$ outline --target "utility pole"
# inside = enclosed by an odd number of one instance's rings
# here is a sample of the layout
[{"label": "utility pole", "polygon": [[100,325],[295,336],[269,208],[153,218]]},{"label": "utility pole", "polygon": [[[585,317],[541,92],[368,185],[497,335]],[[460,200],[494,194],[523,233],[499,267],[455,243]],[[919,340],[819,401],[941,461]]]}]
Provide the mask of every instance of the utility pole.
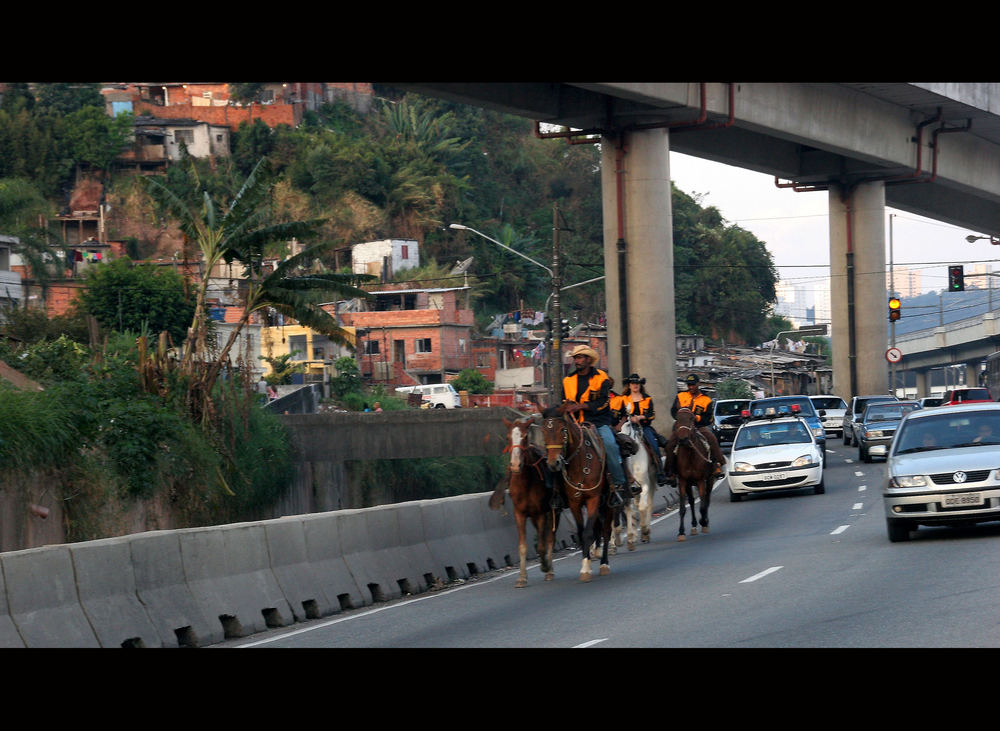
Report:
[{"label": "utility pole", "polygon": [[[897,297],[894,285],[893,244],[893,218],[895,214],[889,214],[889,222],[890,264],[890,297]],[[896,396],[895,365],[890,361],[890,394]],[[890,346],[895,349],[896,343],[895,332],[896,324],[895,320],[890,320]]]},{"label": "utility pole", "polygon": [[561,278],[560,263],[558,207],[555,203],[553,209],[553,243],[551,289],[552,307],[552,338],[549,356],[549,404],[554,405],[562,400],[562,380],[560,376],[561,368],[562,325],[560,295]]}]

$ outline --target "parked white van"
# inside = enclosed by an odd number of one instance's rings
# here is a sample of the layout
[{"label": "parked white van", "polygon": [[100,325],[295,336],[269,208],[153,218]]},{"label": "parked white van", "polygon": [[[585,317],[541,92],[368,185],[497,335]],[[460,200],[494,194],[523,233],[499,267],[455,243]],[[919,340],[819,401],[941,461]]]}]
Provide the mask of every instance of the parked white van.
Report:
[{"label": "parked white van", "polygon": [[399,387],[394,390],[398,394],[420,393],[424,402],[430,408],[461,408],[461,397],[450,383],[442,384],[429,384]]}]

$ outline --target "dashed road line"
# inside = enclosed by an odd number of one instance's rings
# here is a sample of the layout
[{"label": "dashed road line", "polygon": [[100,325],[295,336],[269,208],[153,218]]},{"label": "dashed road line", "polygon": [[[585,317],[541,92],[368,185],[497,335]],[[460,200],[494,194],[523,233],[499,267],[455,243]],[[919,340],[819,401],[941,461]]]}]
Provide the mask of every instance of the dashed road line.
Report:
[{"label": "dashed road line", "polygon": [[777,571],[784,567],[781,566],[777,566],[766,569],[766,570],[747,578],[738,583],[748,583],[753,582],[768,575]]},{"label": "dashed road line", "polygon": [[831,535],[837,535],[844,532],[849,526],[850,525],[842,525],[837,528],[831,532]]}]

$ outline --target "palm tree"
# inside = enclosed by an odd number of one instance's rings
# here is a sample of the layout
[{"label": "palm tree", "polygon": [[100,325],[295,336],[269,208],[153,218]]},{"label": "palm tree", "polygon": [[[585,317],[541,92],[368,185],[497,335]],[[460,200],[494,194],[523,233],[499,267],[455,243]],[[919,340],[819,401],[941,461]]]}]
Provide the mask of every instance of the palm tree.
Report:
[{"label": "palm tree", "polygon": [[[197,245],[202,259],[201,278],[197,285],[193,320],[186,337],[180,367],[188,382],[187,404],[193,415],[208,416],[212,389],[240,331],[247,323],[251,314],[266,307],[272,307],[340,342],[347,342],[347,337],[331,316],[319,307],[319,303],[337,296],[363,297],[368,295],[352,284],[360,279],[351,275],[317,274],[296,275],[299,267],[334,246],[337,241],[314,246],[285,261],[265,277],[262,268],[265,247],[273,243],[306,238],[316,233],[324,219],[273,223],[268,205],[273,184],[265,159],[261,159],[228,206],[219,206],[207,191],[202,192],[199,210],[194,209],[164,184],[152,178],[147,179],[150,194],[178,221],[186,240]],[[209,279],[215,266],[223,260],[242,264],[249,283],[244,313],[218,357],[208,358],[206,339],[208,324],[205,302]]]}]

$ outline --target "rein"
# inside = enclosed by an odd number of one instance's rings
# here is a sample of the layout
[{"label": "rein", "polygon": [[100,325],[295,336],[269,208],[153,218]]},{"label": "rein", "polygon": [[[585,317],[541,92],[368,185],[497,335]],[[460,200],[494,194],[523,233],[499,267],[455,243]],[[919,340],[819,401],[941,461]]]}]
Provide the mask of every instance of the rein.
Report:
[{"label": "rein", "polygon": [[[568,466],[581,454],[581,450],[587,445],[587,437],[582,426],[574,421],[564,418],[562,429],[563,438],[561,443],[546,443],[547,449],[560,448],[564,454],[570,444],[570,437],[568,425],[572,424],[578,432],[578,442],[572,453],[565,457],[566,466],[562,470],[564,483],[583,493],[594,490],[600,486],[601,482],[587,487],[582,480],[578,483],[574,482],[568,474]],[[584,456],[588,463],[581,468],[585,479],[592,471],[589,463],[593,458],[593,453],[587,451]],[[600,470],[599,474],[603,474],[606,455],[601,451]],[[547,421],[546,434],[550,432],[554,423],[554,419],[550,417]],[[596,441],[597,436],[591,431],[590,435],[591,447]]]},{"label": "rein", "polygon": [[[684,424],[676,427],[678,439],[685,439],[689,441],[692,450],[703,462],[710,463],[710,449],[707,440],[695,427],[690,424]],[[677,413],[685,412],[692,413],[690,409],[685,407],[677,410]],[[696,443],[700,443],[704,448],[704,454],[697,448]],[[690,436],[681,436],[681,430],[688,432]],[[691,437],[696,437],[695,441],[691,442]],[[693,422],[693,413],[692,415],[692,424]]]}]

